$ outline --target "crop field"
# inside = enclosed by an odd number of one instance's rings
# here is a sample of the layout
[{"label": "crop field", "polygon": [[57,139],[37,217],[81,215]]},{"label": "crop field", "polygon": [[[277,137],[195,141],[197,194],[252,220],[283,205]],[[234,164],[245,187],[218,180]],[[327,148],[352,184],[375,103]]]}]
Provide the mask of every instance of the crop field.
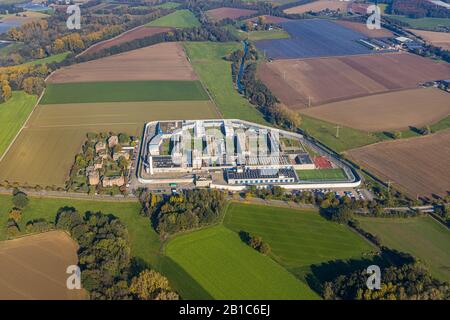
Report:
[{"label": "crop field", "polygon": [[340,25],[344,27],[348,28],[365,35],[366,36],[370,38],[379,38],[392,37],[395,35],[389,30],[384,28],[380,29],[375,29],[373,30],[369,29],[365,23],[354,22],[350,21],[342,20],[336,20],[335,22]]},{"label": "crop field", "polygon": [[319,12],[327,9],[336,11],[340,10],[342,12],[346,12],[348,7],[349,2],[345,1],[337,0],[319,0],[313,2],[297,6],[284,10],[285,13],[290,14],[300,14],[308,12]]},{"label": "crop field", "polygon": [[298,210],[286,208],[236,203],[231,203],[227,211],[224,222],[227,227],[236,232],[245,231],[262,237],[263,241],[267,241],[272,249],[272,257],[282,265],[301,278],[309,271],[309,266],[333,260],[342,260],[361,257],[363,253],[370,252],[374,250],[365,240],[344,226],[325,220],[317,211],[307,210]]},{"label": "crop field", "polygon": [[450,159],[450,130],[445,130],[438,133],[428,136],[385,142],[353,150],[348,151],[348,155],[355,161],[384,179],[392,181],[394,186],[404,191],[412,197],[423,196],[428,197],[434,194],[444,196],[450,191],[450,172],[448,169],[448,159]]},{"label": "crop field", "polygon": [[311,181],[320,181],[329,180],[338,181],[347,180],[347,177],[345,173],[342,169],[338,168],[332,168],[330,169],[323,169],[301,170],[297,170],[297,174],[300,180]]},{"label": "crop field", "polygon": [[182,28],[187,28],[196,27],[200,26],[200,23],[191,11],[187,10],[177,10],[177,11],[150,22],[145,26],[156,27],[161,27]]},{"label": "crop field", "polygon": [[14,91],[11,98],[7,102],[0,104],[0,158],[12,141],[32,110],[37,101],[37,97],[35,96],[29,95],[21,91]]},{"label": "crop field", "polygon": [[226,18],[233,19],[237,19],[241,17],[252,15],[258,12],[254,10],[224,7],[220,7],[222,8],[218,8],[206,11],[206,15],[212,20],[214,21],[218,21],[222,20]]},{"label": "crop field", "polygon": [[402,16],[392,15],[388,15],[389,18],[393,19],[398,20],[407,24],[412,28],[416,29],[431,30],[438,27],[450,27],[450,19],[444,18],[433,18],[429,17],[423,18],[416,18],[418,19]]},{"label": "crop field", "polygon": [[256,22],[260,19],[258,18],[261,17],[264,19],[265,23],[272,24],[278,24],[284,22],[288,22],[291,20],[289,19],[276,16],[267,15],[263,15],[261,16],[250,18],[244,21],[247,21]]},{"label": "crop field", "polygon": [[237,43],[188,42],[184,42],[184,46],[196,73],[204,84],[211,95],[223,117],[226,118],[236,118],[258,123],[265,123],[261,113],[256,110],[247,100],[240,95],[234,87],[231,76],[230,67],[230,63],[222,58],[235,51],[243,47]]},{"label": "crop field", "polygon": [[275,59],[289,59],[319,57],[354,55],[371,53],[372,51],[356,42],[356,40],[366,37],[362,34],[354,31],[327,20],[313,19],[307,19],[281,23],[282,28],[289,33],[291,39],[264,40],[256,43],[257,48],[261,51],[265,53],[268,58]]},{"label": "crop field", "polygon": [[[238,235],[222,226],[218,226],[176,237],[166,245],[166,255],[181,267],[186,272],[205,290],[215,299],[312,299],[319,298],[307,285],[300,281],[270,258],[259,253],[242,242]],[[194,296],[188,296],[181,291],[181,295],[187,299],[196,299],[195,293],[190,293]]]},{"label": "crop field", "polygon": [[18,182],[23,184],[47,186],[63,186],[73,162],[73,158],[79,151],[84,141],[87,132],[113,131],[126,133],[139,136],[142,132],[144,123],[153,120],[190,119],[218,118],[217,111],[210,101],[178,101],[176,102],[138,102],[47,105],[40,105],[32,116],[26,129],[22,131],[15,143],[0,163],[0,181]]},{"label": "crop field", "polygon": [[271,39],[285,39],[289,38],[289,34],[283,30],[279,29],[274,29],[272,30],[268,30],[254,31],[247,33],[248,39],[252,41],[266,40]]},{"label": "crop field", "polygon": [[300,113],[316,118],[361,130],[374,132],[407,129],[411,126],[418,128],[427,125],[436,123],[450,114],[450,101],[449,94],[441,90],[434,88],[418,88],[416,89],[397,91],[358,98],[327,104],[312,108],[303,109]]},{"label": "crop field", "polygon": [[419,36],[423,39],[429,43],[433,44],[435,46],[443,48],[445,50],[450,50],[450,33],[444,32],[437,32],[418,30],[409,29],[408,31],[409,31]]},{"label": "crop field", "polygon": [[88,103],[99,102],[165,101],[177,101],[190,100],[188,101],[208,100],[209,98],[199,81],[158,80],[148,81],[89,82],[75,83],[67,83],[49,84],[40,104]]},{"label": "crop field", "polygon": [[450,78],[450,63],[437,62],[408,53],[391,53],[389,54],[363,55],[359,56],[320,58],[300,60],[278,60],[261,64],[258,71],[258,76],[285,105],[294,109],[300,109],[308,106],[308,98],[312,106],[358,97],[395,90],[411,88],[416,88],[419,83]]},{"label": "crop field", "polygon": [[51,300],[55,299],[60,300],[77,300],[85,298],[85,292],[81,290],[68,290],[66,284],[67,277],[66,270],[69,265],[75,265],[78,263],[77,250],[78,246],[66,233],[59,231],[45,233],[8,241],[0,242],[0,282],[2,289],[0,292],[0,299],[5,300]]},{"label": "crop field", "polygon": [[448,229],[430,217],[420,217],[418,218],[358,218],[360,224],[363,229],[371,233],[380,237],[382,244],[390,248],[409,253],[418,258],[428,267],[432,275],[443,281],[450,282],[450,239]]},{"label": "crop field", "polygon": [[86,50],[81,55],[86,55],[93,54],[105,49],[138,39],[152,36],[157,34],[166,32],[171,30],[171,28],[163,27],[157,27],[139,26],[141,27],[134,28],[121,34],[118,36],[111,39],[105,40],[97,43],[91,46]]},{"label": "crop field", "polygon": [[51,75],[48,80],[48,83],[96,82],[99,81],[113,81],[172,80],[193,80],[197,79],[192,67],[188,61],[181,44],[173,42],[168,43],[162,43],[95,60],[73,65],[59,70]]}]

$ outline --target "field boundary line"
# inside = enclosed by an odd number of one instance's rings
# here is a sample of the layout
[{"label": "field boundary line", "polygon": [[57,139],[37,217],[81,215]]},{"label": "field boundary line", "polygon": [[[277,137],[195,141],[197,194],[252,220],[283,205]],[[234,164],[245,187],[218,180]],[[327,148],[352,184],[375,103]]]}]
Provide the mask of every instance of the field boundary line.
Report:
[{"label": "field boundary line", "polygon": [[44,87],[44,89],[33,107],[33,108],[28,116],[15,136],[11,142],[3,153],[0,158],[0,162],[2,162],[2,161],[11,148],[13,144],[14,144],[18,137],[21,133],[26,127],[29,120],[38,106],[40,102],[40,101],[44,94],[46,89]]}]

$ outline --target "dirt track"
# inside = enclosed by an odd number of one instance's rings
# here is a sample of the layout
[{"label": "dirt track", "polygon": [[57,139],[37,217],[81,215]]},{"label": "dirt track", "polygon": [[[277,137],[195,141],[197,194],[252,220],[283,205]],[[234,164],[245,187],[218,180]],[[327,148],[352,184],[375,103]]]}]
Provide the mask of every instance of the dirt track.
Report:
[{"label": "dirt track", "polygon": [[95,44],[90,47],[82,53],[83,57],[85,55],[93,54],[102,50],[108,48],[137,39],[139,39],[152,36],[153,35],[169,31],[171,30],[171,28],[155,27],[151,27],[141,26],[125,32],[114,38],[103,41]]},{"label": "dirt track", "polygon": [[82,299],[86,296],[83,290],[68,290],[66,286],[67,277],[66,270],[69,265],[76,265],[78,261],[77,254],[77,245],[66,233],[59,231],[55,231],[7,241],[0,242],[0,299],[5,300],[25,299],[62,300]]},{"label": "dirt track", "polygon": [[411,88],[416,88],[418,83],[433,80],[445,79],[450,78],[450,64],[437,62],[411,54],[401,53],[393,53],[389,54],[383,54],[322,58],[278,60],[261,64],[258,71],[258,76],[285,105],[294,109],[299,109],[307,107],[309,97],[313,106],[387,91]]},{"label": "dirt track", "polygon": [[380,143],[348,151],[350,158],[386,180],[391,180],[396,188],[398,186],[414,198],[418,195],[423,196],[430,196],[433,194],[446,195],[450,190],[450,173],[448,165],[448,159],[450,159],[450,129],[430,136],[428,136]]},{"label": "dirt track", "polygon": [[431,88],[417,88],[419,89],[406,90],[380,94],[332,103],[316,107],[306,109],[302,109],[301,113],[330,122],[335,123],[365,131],[385,131],[406,129],[410,126],[419,127],[437,122],[443,118],[450,114],[450,95],[442,90]]},{"label": "dirt track", "polygon": [[88,82],[101,81],[119,81],[142,80],[196,80],[197,78],[186,56],[182,47],[179,43],[169,42],[171,43],[162,43],[147,47],[115,55],[108,57],[73,65],[59,70],[51,75],[48,80],[49,83]]}]

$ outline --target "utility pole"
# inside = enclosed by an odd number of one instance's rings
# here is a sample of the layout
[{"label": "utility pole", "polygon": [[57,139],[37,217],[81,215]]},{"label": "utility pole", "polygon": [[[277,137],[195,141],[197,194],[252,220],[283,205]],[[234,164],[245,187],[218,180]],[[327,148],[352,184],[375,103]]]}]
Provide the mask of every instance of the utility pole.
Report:
[{"label": "utility pole", "polygon": [[336,128],[336,138],[339,138],[339,129],[342,127],[338,125],[334,128]]}]

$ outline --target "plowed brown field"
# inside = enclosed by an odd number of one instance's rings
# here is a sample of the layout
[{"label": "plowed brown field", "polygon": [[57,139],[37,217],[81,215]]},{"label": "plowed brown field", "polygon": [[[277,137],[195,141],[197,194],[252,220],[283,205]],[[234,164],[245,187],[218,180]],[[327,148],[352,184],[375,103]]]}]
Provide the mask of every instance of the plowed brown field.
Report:
[{"label": "plowed brown field", "polygon": [[450,192],[450,173],[448,165],[448,159],[450,159],[450,130],[446,130],[429,136],[393,141],[385,142],[356,149],[348,151],[350,158],[386,180],[391,180],[395,186],[403,190],[412,197],[421,196],[429,197],[433,194],[437,194],[443,196]]},{"label": "plowed brown field", "polygon": [[418,30],[409,29],[408,31],[409,31],[421,37],[426,41],[434,45],[435,46],[440,47],[446,50],[450,50],[450,33],[442,32],[437,32]]},{"label": "plowed brown field", "polygon": [[258,76],[285,105],[294,109],[306,108],[309,98],[312,106],[394,90],[414,88],[421,82],[450,78],[450,63],[440,63],[415,55],[404,53],[383,54],[322,58],[278,60],[261,64],[258,71]]},{"label": "plowed brown field", "polygon": [[438,89],[432,88],[417,88],[419,89],[404,90],[374,95],[322,105],[314,108],[302,109],[301,113],[330,122],[335,123],[365,131],[385,131],[406,129],[410,126],[419,127],[437,122],[443,118],[450,114],[450,94]]},{"label": "plowed brown field", "polygon": [[392,37],[393,33],[385,28],[372,30],[368,29],[365,23],[353,22],[352,21],[336,20],[335,22],[342,26],[353,30],[357,32],[359,32],[371,38],[375,38]]},{"label": "plowed brown field", "polygon": [[257,13],[257,11],[253,10],[243,9],[224,7],[220,8],[219,8],[206,11],[206,15],[211,19],[215,21],[219,21],[224,19],[226,18],[233,19],[237,19],[244,16],[248,16]]},{"label": "plowed brown field", "polygon": [[342,12],[346,12],[348,7],[349,3],[348,1],[334,0],[319,0],[310,3],[301,5],[284,10],[285,13],[290,14],[301,14],[307,12],[319,12],[326,9],[335,10],[339,10]]},{"label": "plowed brown field", "polygon": [[45,233],[7,241],[0,242],[0,300],[6,299],[11,300],[19,299],[60,300],[85,299],[85,292],[82,290],[69,290],[66,285],[66,281],[69,276],[66,272],[68,265],[77,265],[78,261],[77,253],[78,245],[64,232],[56,231]]},{"label": "plowed brown field", "polygon": [[100,81],[119,81],[142,80],[196,80],[197,78],[185,54],[182,46],[178,43],[171,42],[169,43],[162,43],[147,47],[83,63],[73,65],[59,70],[52,74],[48,80],[49,83],[91,82]]},{"label": "plowed brown field", "polygon": [[88,55],[96,53],[104,49],[108,48],[128,42],[134,40],[152,36],[153,35],[166,32],[171,30],[171,28],[157,27],[153,27],[141,26],[123,33],[114,38],[99,42],[93,45],[83,52],[82,55]]}]

